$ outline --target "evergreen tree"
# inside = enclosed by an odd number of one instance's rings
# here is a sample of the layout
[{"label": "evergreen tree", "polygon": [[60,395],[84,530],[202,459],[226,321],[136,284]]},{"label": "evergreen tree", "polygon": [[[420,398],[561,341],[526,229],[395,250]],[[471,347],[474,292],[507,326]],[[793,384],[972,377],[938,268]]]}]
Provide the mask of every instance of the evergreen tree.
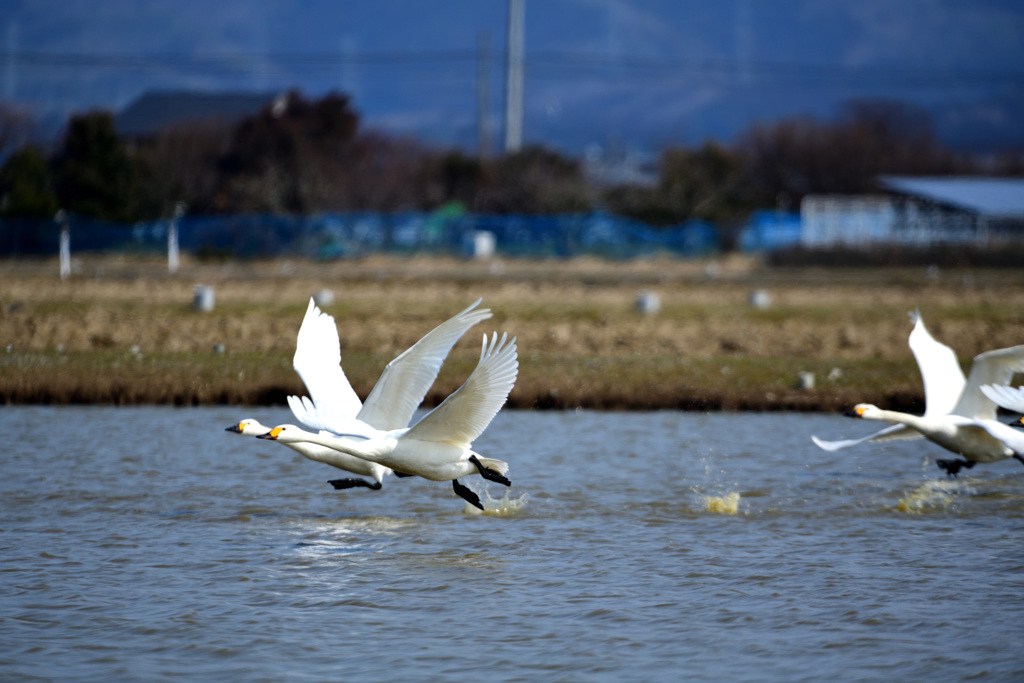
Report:
[{"label": "evergreen tree", "polygon": [[55,162],[54,173],[57,196],[62,207],[72,212],[111,221],[130,222],[158,216],[158,211],[144,198],[148,183],[148,171],[144,163],[130,155],[116,134],[112,114],[105,112],[92,112],[71,117],[63,143]]},{"label": "evergreen tree", "polygon": [[10,156],[0,169],[0,215],[16,217],[41,217],[52,218],[58,209],[57,197],[54,191],[52,179],[46,158],[40,149],[31,145],[26,145]]}]

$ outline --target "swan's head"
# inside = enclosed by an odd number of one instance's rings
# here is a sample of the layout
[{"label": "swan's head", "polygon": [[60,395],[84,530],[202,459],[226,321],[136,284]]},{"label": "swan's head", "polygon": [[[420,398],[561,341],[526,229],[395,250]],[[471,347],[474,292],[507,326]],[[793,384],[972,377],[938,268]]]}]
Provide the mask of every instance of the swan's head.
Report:
[{"label": "swan's head", "polygon": [[232,432],[247,436],[255,436],[257,437],[270,431],[270,428],[263,425],[254,419],[244,419],[237,424],[226,428],[226,431]]},{"label": "swan's head", "polygon": [[262,434],[258,435],[257,438],[268,440],[273,440],[285,443],[293,443],[307,440],[308,433],[301,429],[293,425],[279,425]]},{"label": "swan's head", "polygon": [[879,408],[871,404],[858,404],[850,411],[845,414],[848,416],[858,418],[870,418],[875,413],[879,411]]}]

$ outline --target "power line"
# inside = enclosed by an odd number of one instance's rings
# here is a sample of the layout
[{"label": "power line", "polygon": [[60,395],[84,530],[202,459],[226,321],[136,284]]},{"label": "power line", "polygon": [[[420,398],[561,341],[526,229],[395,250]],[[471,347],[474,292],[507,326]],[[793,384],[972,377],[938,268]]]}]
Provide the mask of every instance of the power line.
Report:
[{"label": "power line", "polygon": [[[926,68],[891,66],[851,66],[832,64],[809,64],[733,59],[655,58],[611,56],[598,53],[543,51],[522,56],[526,80],[537,78],[582,77],[610,79],[718,79],[743,77],[745,82],[803,82],[809,85],[834,84],[838,85],[927,87],[948,86],[1024,86],[1024,72],[987,69]],[[399,68],[405,71],[434,70],[440,67],[463,67],[472,71],[479,67],[480,54],[474,49],[359,52],[285,52],[258,54],[250,52],[196,53],[165,52],[144,54],[36,51],[8,51],[2,55],[8,68],[40,70],[88,69],[101,71],[171,69],[202,73],[213,71],[248,71],[274,64],[279,68],[335,68],[348,65],[370,68]],[[496,56],[493,60],[503,71],[508,66],[506,57]]]},{"label": "power line", "polygon": [[178,66],[200,68],[213,66],[276,63],[297,66],[336,66],[350,64],[365,66],[398,64],[403,65],[432,65],[442,63],[462,64],[476,61],[476,52],[471,50],[405,51],[354,54],[350,52],[282,53],[257,54],[249,52],[120,54],[116,53],[70,53],[31,51],[9,52],[4,55],[7,60],[13,60],[20,66],[37,66],[63,68],[105,68],[109,69]]},{"label": "power line", "polygon": [[972,69],[946,69],[880,66],[860,67],[842,65],[806,64],[748,60],[718,59],[680,59],[617,57],[591,53],[541,52],[531,56],[527,64],[535,71],[567,72],[571,70],[602,72],[626,72],[631,79],[640,76],[660,77],[673,76],[700,77],[722,77],[751,76],[766,80],[781,80],[836,81],[885,84],[920,84],[925,85],[964,84],[1009,84],[1024,85],[1024,72],[1016,72]]}]

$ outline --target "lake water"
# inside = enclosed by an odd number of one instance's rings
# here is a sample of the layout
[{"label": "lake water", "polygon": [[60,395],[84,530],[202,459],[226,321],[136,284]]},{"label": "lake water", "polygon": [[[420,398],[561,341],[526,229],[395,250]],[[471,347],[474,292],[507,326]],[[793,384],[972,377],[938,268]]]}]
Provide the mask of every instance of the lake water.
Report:
[{"label": "lake water", "polygon": [[[946,452],[924,441],[825,453],[809,442],[812,432],[830,439],[865,434],[877,426],[830,415],[548,412],[502,411],[476,445],[482,453],[509,461],[513,488],[488,483],[490,514],[472,514],[447,484],[388,477],[382,490],[333,490],[326,482],[340,471],[305,460],[285,447],[223,431],[243,416],[271,424],[293,421],[283,408],[29,407],[0,407],[0,677],[4,680],[258,680],[505,681],[852,680],[1022,680],[1024,671],[1024,467],[1012,460],[974,468],[956,481],[945,480],[933,462]],[[482,492],[482,478],[462,480]]]}]

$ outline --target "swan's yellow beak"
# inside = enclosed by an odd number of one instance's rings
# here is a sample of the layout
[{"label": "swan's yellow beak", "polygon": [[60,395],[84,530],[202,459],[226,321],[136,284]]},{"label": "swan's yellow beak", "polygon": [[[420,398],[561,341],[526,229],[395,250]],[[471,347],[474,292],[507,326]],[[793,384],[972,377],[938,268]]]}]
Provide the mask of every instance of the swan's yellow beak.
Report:
[{"label": "swan's yellow beak", "polygon": [[283,430],[281,427],[275,427],[267,433],[258,436],[255,438],[270,440],[276,440],[279,435]]}]

